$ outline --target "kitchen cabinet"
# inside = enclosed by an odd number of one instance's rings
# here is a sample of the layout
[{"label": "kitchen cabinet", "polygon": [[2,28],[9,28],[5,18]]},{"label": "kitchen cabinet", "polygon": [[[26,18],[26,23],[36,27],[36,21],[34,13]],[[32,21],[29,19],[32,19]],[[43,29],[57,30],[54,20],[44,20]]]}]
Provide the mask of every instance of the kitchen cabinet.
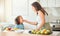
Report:
[{"label": "kitchen cabinet", "polygon": [[60,7],[60,0],[40,0],[40,4],[44,7]]},{"label": "kitchen cabinet", "polygon": [[56,5],[55,6],[56,3],[55,2],[57,1],[53,0],[40,0],[40,4],[44,7],[55,7]]},{"label": "kitchen cabinet", "polygon": [[42,7],[47,7],[48,5],[48,0],[40,0],[40,3]]},{"label": "kitchen cabinet", "polygon": [[56,7],[56,0],[48,0],[47,4],[49,5],[46,7]]},{"label": "kitchen cabinet", "polygon": [[56,0],[56,7],[60,7],[60,0]]}]

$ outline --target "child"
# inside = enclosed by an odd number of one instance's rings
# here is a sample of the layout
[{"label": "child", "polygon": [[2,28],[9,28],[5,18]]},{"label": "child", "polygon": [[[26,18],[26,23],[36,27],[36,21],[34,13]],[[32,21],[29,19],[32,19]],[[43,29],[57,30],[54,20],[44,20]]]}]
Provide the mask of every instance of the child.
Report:
[{"label": "child", "polygon": [[16,24],[15,28],[22,29],[24,29],[23,21],[23,17],[21,16],[17,16],[15,20]]}]

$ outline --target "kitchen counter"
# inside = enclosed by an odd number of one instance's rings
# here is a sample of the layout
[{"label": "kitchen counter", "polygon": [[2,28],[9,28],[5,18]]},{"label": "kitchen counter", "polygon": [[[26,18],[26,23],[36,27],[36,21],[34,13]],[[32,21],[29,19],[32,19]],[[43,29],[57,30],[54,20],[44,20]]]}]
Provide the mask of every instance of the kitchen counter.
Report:
[{"label": "kitchen counter", "polygon": [[0,32],[0,35],[3,36],[52,36],[50,35],[43,35],[31,34],[24,34],[20,33],[10,32]]},{"label": "kitchen counter", "polygon": [[23,33],[11,32],[0,32],[0,36],[60,36],[60,32],[54,32],[50,35],[43,35],[31,34],[27,34],[25,33],[21,34]]}]

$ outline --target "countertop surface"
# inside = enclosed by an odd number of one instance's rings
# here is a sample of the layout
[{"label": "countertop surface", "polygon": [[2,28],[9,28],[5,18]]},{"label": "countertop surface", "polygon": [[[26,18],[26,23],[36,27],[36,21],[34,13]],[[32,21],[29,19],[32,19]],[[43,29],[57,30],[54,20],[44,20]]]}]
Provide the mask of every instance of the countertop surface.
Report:
[{"label": "countertop surface", "polygon": [[50,35],[42,35],[34,34],[24,33],[26,32],[22,33],[14,32],[8,31],[10,32],[0,32],[0,36],[60,36],[60,30],[59,32],[55,31],[52,31],[54,32]]}]

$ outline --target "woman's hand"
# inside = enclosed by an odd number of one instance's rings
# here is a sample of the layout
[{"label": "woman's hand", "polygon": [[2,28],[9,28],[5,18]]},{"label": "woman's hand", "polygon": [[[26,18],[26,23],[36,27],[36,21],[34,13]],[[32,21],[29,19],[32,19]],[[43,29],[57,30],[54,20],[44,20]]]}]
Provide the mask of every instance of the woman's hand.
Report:
[{"label": "woman's hand", "polygon": [[40,31],[40,29],[35,29],[35,33],[36,32]]},{"label": "woman's hand", "polygon": [[35,22],[31,22],[27,20],[24,20],[22,21],[33,25],[37,25],[39,23]]},{"label": "woman's hand", "polygon": [[36,30],[35,28],[35,31],[39,31],[41,30],[37,28]]}]

